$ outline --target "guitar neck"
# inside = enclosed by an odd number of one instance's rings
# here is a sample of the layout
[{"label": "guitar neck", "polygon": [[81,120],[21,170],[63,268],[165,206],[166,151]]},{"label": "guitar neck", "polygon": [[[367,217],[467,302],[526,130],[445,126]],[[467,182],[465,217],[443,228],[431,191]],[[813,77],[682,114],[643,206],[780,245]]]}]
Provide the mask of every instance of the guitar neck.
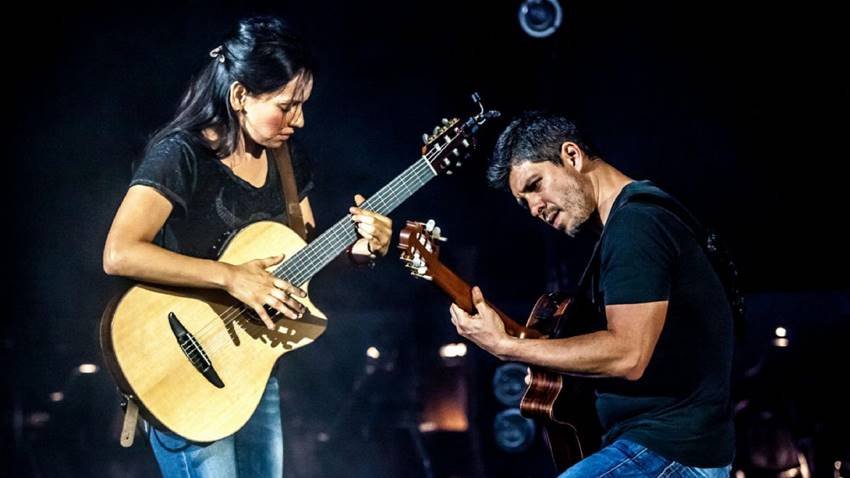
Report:
[{"label": "guitar neck", "polygon": [[[301,286],[314,276],[321,269],[342,252],[358,238],[350,214],[344,217],[314,240],[289,258],[274,271],[275,276],[284,278],[294,285]],[[364,202],[360,207],[385,215],[392,211],[437,175],[426,155],[416,162]]]},{"label": "guitar neck", "polygon": [[[472,300],[472,287],[447,267],[438,261],[433,261],[429,266],[429,272],[434,283],[448,295],[454,302],[468,313],[476,315],[477,311]],[[543,336],[535,330],[520,325],[488,301],[487,304],[497,313],[504,325],[507,333],[515,337],[524,338],[538,338]]]}]

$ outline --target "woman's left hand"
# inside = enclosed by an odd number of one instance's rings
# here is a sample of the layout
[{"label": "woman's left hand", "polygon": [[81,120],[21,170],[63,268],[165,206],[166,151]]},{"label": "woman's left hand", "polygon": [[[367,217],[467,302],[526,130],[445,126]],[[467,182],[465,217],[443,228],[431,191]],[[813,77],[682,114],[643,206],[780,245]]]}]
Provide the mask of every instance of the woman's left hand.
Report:
[{"label": "woman's left hand", "polygon": [[361,237],[357,242],[352,249],[352,253],[358,255],[376,255],[385,256],[388,252],[392,236],[392,220],[385,216],[359,207],[366,200],[362,195],[356,194],[354,198],[356,206],[349,209],[354,223],[355,223],[357,232]]}]

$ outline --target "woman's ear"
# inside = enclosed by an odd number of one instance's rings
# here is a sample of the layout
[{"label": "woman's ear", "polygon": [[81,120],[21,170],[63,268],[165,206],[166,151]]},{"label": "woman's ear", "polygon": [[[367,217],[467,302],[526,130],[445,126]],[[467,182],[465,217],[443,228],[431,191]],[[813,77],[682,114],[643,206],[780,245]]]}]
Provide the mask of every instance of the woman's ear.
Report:
[{"label": "woman's ear", "polygon": [[229,92],[229,99],[231,108],[234,112],[238,112],[243,110],[246,98],[248,93],[246,88],[242,84],[236,81],[231,84]]}]

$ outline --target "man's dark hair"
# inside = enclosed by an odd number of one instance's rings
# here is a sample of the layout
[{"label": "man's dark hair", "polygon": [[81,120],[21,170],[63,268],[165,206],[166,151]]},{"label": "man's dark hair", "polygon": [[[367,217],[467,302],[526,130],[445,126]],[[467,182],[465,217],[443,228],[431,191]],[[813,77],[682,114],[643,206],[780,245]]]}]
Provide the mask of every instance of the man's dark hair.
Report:
[{"label": "man's dark hair", "polygon": [[562,164],[560,156],[561,146],[566,141],[574,142],[587,154],[592,157],[598,156],[597,151],[578,129],[573,121],[561,115],[537,111],[523,112],[507,126],[498,139],[488,166],[487,175],[490,186],[499,189],[507,189],[509,175],[512,167],[526,161],[536,162],[549,161],[559,165]]}]

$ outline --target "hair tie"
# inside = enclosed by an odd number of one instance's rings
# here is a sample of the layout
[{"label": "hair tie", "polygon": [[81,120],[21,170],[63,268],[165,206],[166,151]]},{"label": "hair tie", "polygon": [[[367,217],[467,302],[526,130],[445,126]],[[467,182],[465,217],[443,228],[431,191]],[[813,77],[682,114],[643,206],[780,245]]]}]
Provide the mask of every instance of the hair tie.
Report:
[{"label": "hair tie", "polygon": [[223,53],[223,49],[222,45],[220,45],[213,49],[209,52],[209,56],[216,59],[221,63],[225,63],[225,57]]}]

